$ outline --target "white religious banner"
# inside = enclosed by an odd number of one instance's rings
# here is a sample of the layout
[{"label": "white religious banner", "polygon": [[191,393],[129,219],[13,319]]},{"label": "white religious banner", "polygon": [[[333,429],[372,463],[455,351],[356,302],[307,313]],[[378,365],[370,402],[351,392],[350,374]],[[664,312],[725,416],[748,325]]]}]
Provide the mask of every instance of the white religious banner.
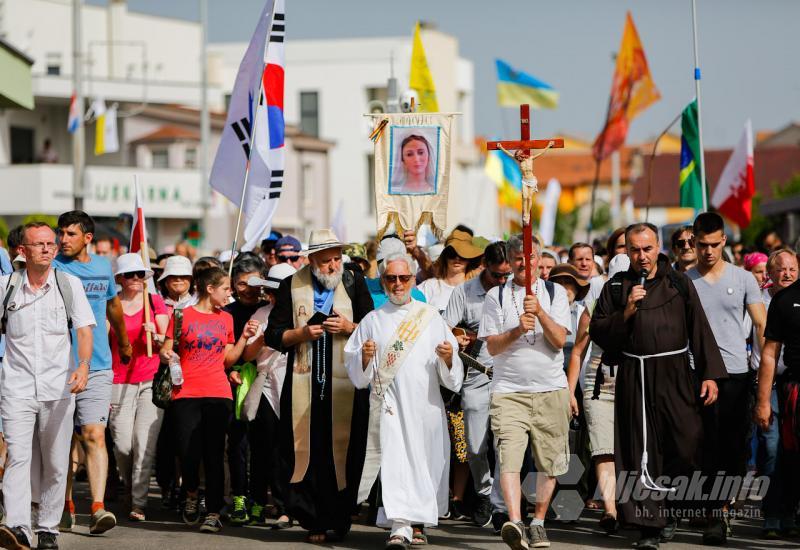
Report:
[{"label": "white religious banner", "polygon": [[392,224],[397,233],[410,229],[417,230],[426,223],[441,241],[447,226],[447,213],[451,167],[451,140],[454,114],[440,113],[392,113],[373,115],[374,129],[372,137],[375,144],[375,192],[377,216],[377,236],[379,240]]}]

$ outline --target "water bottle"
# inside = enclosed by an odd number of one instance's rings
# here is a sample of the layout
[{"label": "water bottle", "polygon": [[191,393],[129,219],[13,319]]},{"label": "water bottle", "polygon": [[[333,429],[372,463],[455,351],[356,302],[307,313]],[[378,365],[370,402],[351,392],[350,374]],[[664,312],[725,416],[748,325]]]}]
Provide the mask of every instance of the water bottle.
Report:
[{"label": "water bottle", "polygon": [[183,384],[183,377],[181,365],[180,361],[180,357],[175,353],[173,353],[170,359],[169,364],[170,373],[172,384],[175,386],[179,386]]}]

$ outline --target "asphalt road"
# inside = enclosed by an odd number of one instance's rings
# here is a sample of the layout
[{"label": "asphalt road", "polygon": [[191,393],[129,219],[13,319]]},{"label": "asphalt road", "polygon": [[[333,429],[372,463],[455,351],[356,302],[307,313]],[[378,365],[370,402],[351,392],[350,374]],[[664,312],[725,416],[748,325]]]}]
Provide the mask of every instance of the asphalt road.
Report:
[{"label": "asphalt road", "polygon": [[[59,537],[60,547],[66,550],[152,550],[283,549],[305,549],[319,547],[305,543],[306,532],[298,527],[282,531],[275,531],[263,526],[232,527],[227,525],[218,534],[203,534],[183,524],[176,513],[162,510],[155,493],[152,494],[148,521],[141,523],[129,523],[119,503],[108,503],[109,509],[117,513],[120,523],[116,528],[101,536],[88,536],[88,502],[85,498],[85,484],[79,484],[77,499],[78,512],[78,526],[73,533],[65,533]],[[633,531],[621,531],[619,535],[608,537],[600,534],[596,528],[599,512],[585,511],[577,523],[550,522],[546,526],[553,548],[630,548],[638,534]],[[508,548],[488,529],[480,529],[468,523],[444,521],[438,528],[428,530],[430,549],[501,549]],[[800,539],[773,541],[759,539],[760,523],[758,519],[740,519],[733,522],[734,537],[728,540],[727,548],[755,549],[800,548]],[[324,545],[323,548],[360,549],[382,549],[388,533],[373,526],[356,524],[345,542],[334,545]],[[661,547],[670,550],[703,548],[700,530],[680,529],[674,541]],[[751,509],[755,515],[758,509]]]}]

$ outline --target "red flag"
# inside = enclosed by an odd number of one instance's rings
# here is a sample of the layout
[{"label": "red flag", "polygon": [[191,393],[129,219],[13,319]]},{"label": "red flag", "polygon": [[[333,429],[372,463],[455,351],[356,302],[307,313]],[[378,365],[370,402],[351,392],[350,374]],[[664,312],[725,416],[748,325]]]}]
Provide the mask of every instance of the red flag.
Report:
[{"label": "red flag", "polygon": [[[131,237],[129,247],[129,252],[134,253],[139,253],[146,244],[147,239],[144,212],[143,211],[143,201],[137,179],[134,183],[135,201],[133,216],[133,222],[131,230]],[[145,249],[145,253],[142,258],[147,268],[150,268],[149,261],[149,251]]]},{"label": "red flag", "polygon": [[627,134],[629,122],[642,111],[660,99],[660,94],[652,80],[644,50],[630,12],[628,12],[622,40],[617,56],[606,125],[594,142],[593,153],[596,159],[603,160],[624,144]]},{"label": "red flag", "polygon": [[[129,253],[139,253],[146,268],[151,270],[149,248],[146,230],[145,217],[143,210],[143,202],[141,190],[138,184],[138,178],[136,178],[134,184],[135,201],[129,248]],[[151,293],[155,293],[156,289],[152,278],[148,278],[148,288]],[[144,245],[144,253],[141,252]]]},{"label": "red flag", "polygon": [[753,143],[751,121],[748,119],[741,137],[724,168],[711,200],[711,204],[722,214],[742,228],[746,227],[750,224],[752,216],[752,199],[755,192]]}]

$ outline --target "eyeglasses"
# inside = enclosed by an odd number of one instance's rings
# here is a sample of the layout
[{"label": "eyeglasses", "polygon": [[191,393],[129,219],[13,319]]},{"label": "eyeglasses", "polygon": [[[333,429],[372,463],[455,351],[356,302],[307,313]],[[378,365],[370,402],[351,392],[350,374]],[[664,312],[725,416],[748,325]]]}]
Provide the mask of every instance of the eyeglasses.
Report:
[{"label": "eyeglasses", "polygon": [[299,260],[301,256],[297,255],[292,255],[294,256],[277,256],[279,262],[295,262]]},{"label": "eyeglasses", "polygon": [[145,272],[143,271],[137,271],[133,272],[127,272],[123,274],[124,278],[129,280],[135,278],[144,279],[145,277]]},{"label": "eyeglasses", "polygon": [[495,279],[505,279],[512,276],[514,272],[499,272],[489,271],[490,275]]},{"label": "eyeglasses", "polygon": [[411,279],[413,275],[383,275],[384,280],[390,283],[397,283],[398,281],[404,284],[408,283]]},{"label": "eyeglasses", "polygon": [[692,247],[694,243],[694,238],[691,238],[687,239],[680,239],[676,240],[676,247],[679,248]]},{"label": "eyeglasses", "polygon": [[55,249],[58,245],[54,242],[36,242],[34,243],[23,243],[23,246],[27,246],[33,248],[37,248],[42,250],[49,249]]}]

